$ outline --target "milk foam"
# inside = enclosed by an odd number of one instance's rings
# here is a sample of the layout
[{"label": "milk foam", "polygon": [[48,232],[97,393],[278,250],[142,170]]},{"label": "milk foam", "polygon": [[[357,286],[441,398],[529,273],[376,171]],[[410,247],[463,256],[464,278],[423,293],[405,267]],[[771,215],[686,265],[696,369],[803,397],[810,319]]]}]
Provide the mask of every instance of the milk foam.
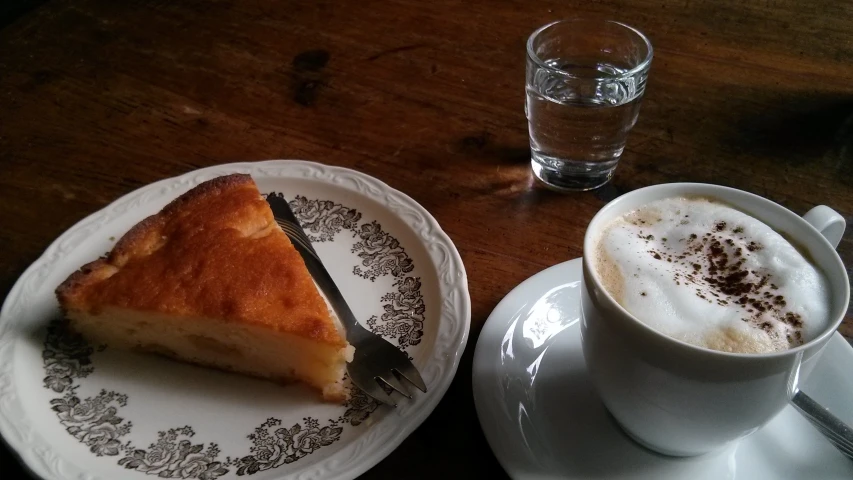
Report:
[{"label": "milk foam", "polygon": [[827,279],[782,236],[758,220],[720,202],[702,198],[669,198],[648,204],[615,220],[603,229],[596,243],[597,272],[607,290],[623,307],[649,326],[669,336],[697,345],[718,350],[745,353],[780,351],[800,345],[814,338],[827,328],[829,321],[829,288]]}]

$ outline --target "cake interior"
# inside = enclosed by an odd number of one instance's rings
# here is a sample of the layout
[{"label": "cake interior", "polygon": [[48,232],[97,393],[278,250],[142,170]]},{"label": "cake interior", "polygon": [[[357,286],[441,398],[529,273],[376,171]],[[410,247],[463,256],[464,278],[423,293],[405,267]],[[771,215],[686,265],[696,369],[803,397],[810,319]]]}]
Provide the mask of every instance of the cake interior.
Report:
[{"label": "cake interior", "polygon": [[68,311],[72,328],[93,343],[103,343],[114,348],[154,353],[197,364],[268,379],[282,384],[299,380],[321,390],[326,401],[342,401],[347,397],[343,382],[347,361],[352,359],[353,348],[327,344],[269,328],[208,318],[177,317],[159,312],[146,312],[114,307],[105,307],[96,312]]}]

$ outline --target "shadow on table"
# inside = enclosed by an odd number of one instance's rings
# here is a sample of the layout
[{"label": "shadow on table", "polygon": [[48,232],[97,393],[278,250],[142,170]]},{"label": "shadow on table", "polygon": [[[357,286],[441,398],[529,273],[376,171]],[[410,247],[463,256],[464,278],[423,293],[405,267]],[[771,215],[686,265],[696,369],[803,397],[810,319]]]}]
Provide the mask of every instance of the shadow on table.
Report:
[{"label": "shadow on table", "polygon": [[532,206],[557,200],[572,199],[588,199],[592,196],[606,203],[629,190],[614,182],[609,183],[603,187],[589,192],[559,192],[548,188],[534,177],[530,165],[530,149],[526,137],[520,138],[502,139],[486,131],[464,136],[451,148],[451,153],[463,157],[462,160],[477,174],[478,180],[474,185],[468,185],[475,195],[491,195],[507,198],[523,206]]},{"label": "shadow on table", "polygon": [[23,15],[47,2],[47,0],[10,0],[0,4],[0,28],[3,28],[11,24]]},{"label": "shadow on table", "polygon": [[729,139],[735,147],[771,155],[782,163],[793,166],[808,164],[817,168],[827,168],[836,171],[835,179],[848,185],[853,184],[853,98],[845,96],[821,96],[798,97],[773,103],[773,109],[756,115],[742,117],[736,121],[733,137]]}]

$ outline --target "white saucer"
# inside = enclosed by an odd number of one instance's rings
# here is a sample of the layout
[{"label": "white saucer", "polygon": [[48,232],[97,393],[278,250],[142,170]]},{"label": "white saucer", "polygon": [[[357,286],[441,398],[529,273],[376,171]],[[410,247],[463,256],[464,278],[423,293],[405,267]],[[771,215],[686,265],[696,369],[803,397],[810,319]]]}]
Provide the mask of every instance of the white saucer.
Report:
[{"label": "white saucer", "polygon": [[[853,479],[853,463],[837,451],[804,419],[790,406],[760,431],[722,451],[691,458],[672,458],[653,453],[639,446],[625,436],[608,414],[589,381],[581,348],[579,313],[581,260],[575,259],[544,270],[519,285],[500,302],[487,320],[477,343],[473,367],[474,399],[481,426],[496,457],[511,477],[518,479],[714,479]],[[853,348],[837,333],[829,343],[812,375],[801,387],[842,419],[853,425],[853,378],[848,369],[853,362]]]}]

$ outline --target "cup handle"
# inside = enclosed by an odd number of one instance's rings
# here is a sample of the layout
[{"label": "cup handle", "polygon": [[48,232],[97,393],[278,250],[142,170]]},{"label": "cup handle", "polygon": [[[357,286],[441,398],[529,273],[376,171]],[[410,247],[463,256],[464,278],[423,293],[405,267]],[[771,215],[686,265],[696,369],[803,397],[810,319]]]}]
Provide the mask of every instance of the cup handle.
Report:
[{"label": "cup handle", "polygon": [[824,205],[820,205],[813,208],[802,217],[823,235],[835,249],[838,245],[844,233],[846,227],[846,223],[844,217],[834,210]]}]

